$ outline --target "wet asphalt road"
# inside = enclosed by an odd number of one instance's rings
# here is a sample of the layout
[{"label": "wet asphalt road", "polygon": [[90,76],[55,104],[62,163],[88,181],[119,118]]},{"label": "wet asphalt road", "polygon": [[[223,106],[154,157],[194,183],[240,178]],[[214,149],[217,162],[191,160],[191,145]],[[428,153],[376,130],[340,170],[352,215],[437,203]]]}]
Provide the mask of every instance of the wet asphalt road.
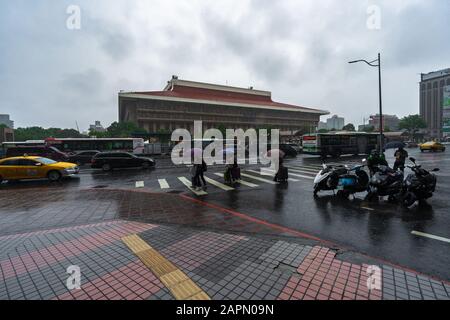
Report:
[{"label": "wet asphalt road", "polygon": [[[29,181],[2,185],[0,189],[4,188],[22,190],[31,189],[66,188],[68,192],[75,192],[80,188],[102,187],[135,188],[137,181],[144,181],[145,188],[160,192],[172,192],[181,193],[277,224],[316,236],[353,250],[416,270],[446,280],[450,280],[450,243],[414,235],[410,232],[417,231],[450,239],[450,153],[421,153],[417,150],[407,150],[426,168],[440,167],[437,190],[433,198],[428,201],[428,205],[414,207],[409,210],[382,200],[377,203],[366,203],[363,192],[354,199],[344,200],[333,197],[332,193],[325,192],[316,200],[312,195],[312,177],[320,162],[316,157],[302,156],[286,161],[286,165],[295,167],[297,172],[291,171],[291,178],[296,179],[287,185],[274,185],[248,177],[243,178],[254,186],[242,186],[230,191],[223,190],[219,187],[209,185],[206,195],[196,196],[177,177],[189,177],[188,167],[172,167],[169,159],[159,160],[157,169],[145,171],[138,169],[125,170],[108,173],[84,168],[78,178],[69,179],[57,184],[51,184],[45,181]],[[215,174],[223,172],[223,166],[210,167],[206,175],[221,183],[223,179]],[[361,158],[343,157],[337,162],[344,163],[357,163]],[[162,189],[158,179],[163,179],[168,185],[169,189]],[[393,150],[388,150],[386,154],[389,161],[393,161]],[[252,172],[245,172],[251,176],[271,180]],[[260,166],[247,166],[246,170],[257,170]]]}]

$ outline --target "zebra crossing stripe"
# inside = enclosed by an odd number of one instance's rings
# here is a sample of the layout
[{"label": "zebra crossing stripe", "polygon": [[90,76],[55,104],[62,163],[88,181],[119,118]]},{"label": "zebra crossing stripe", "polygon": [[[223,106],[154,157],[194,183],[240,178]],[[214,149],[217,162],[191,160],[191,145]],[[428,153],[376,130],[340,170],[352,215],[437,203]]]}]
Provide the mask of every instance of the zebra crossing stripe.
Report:
[{"label": "zebra crossing stripe", "polygon": [[[247,172],[249,172],[262,175],[266,175],[272,177],[276,176],[275,175],[275,172],[271,170],[263,168],[262,167],[263,171],[266,171],[265,173],[263,172],[262,173],[257,171],[251,170],[247,170]],[[288,178],[288,181],[295,182],[299,182],[300,180],[292,178]]]},{"label": "zebra crossing stripe", "polygon": [[291,176],[307,179],[314,180],[314,177],[310,176],[300,175],[301,174],[291,173],[290,171],[289,175]]},{"label": "zebra crossing stripe", "polygon": [[323,167],[319,165],[317,166],[306,165],[291,163],[286,163],[293,167],[301,167],[307,169],[322,169]]},{"label": "zebra crossing stripe", "polygon": [[278,184],[277,183],[271,180],[265,179],[251,175],[243,173],[241,173],[241,177],[242,176],[256,180],[262,182],[268,183],[274,185]]},{"label": "zebra crossing stripe", "polygon": [[[275,176],[275,172],[272,170],[264,168],[261,169],[266,172],[261,174],[266,175],[273,177]],[[293,176],[303,178],[308,178],[310,179],[311,177],[304,176],[296,174],[290,173],[289,172],[289,176]],[[300,180],[292,178],[288,178],[288,181],[297,182],[301,181]],[[247,171],[254,173],[258,173],[257,171],[249,170]]]},{"label": "zebra crossing stripe", "polygon": [[313,170],[296,167],[293,167],[287,166],[290,170],[299,171],[304,173],[315,174],[321,170]]},{"label": "zebra crossing stripe", "polygon": [[208,193],[202,190],[200,190],[198,191],[193,188],[191,184],[191,181],[185,177],[178,177],[179,180],[191,191],[198,196],[200,196],[207,195]]},{"label": "zebra crossing stripe", "polygon": [[315,176],[318,172],[319,171],[315,172],[303,171],[304,170],[294,169],[289,167],[289,171],[291,174],[291,172],[303,174],[313,175]]},{"label": "zebra crossing stripe", "polygon": [[135,183],[135,187],[138,188],[144,188],[145,186],[145,185],[144,181],[136,181]]},{"label": "zebra crossing stripe", "polygon": [[209,178],[206,176],[205,175],[205,180],[209,183],[221,189],[226,191],[230,191],[235,190],[234,188],[226,185],[214,180]]},{"label": "zebra crossing stripe", "polygon": [[[239,182],[239,184],[254,188],[259,187],[257,184],[254,184],[250,182],[246,181],[245,181],[241,179]],[[214,172],[215,175],[223,178],[223,174],[221,173],[216,172],[215,174]]]},{"label": "zebra crossing stripe", "polygon": [[322,170],[322,168],[318,169],[312,169],[306,168],[299,166],[285,166],[291,169],[296,170],[307,172],[315,173],[320,172],[318,171]]},{"label": "zebra crossing stripe", "polygon": [[169,189],[170,187],[166,179],[158,179],[158,183],[159,183],[161,189]]}]

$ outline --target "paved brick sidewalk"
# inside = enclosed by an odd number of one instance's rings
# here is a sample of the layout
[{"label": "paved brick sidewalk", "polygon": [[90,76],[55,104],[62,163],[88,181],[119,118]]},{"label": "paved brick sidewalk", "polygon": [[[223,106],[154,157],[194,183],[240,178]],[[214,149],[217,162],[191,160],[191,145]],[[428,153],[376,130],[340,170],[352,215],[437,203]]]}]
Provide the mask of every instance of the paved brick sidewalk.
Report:
[{"label": "paved brick sidewalk", "polygon": [[[414,299],[450,299],[450,285],[424,276],[380,263],[375,263],[362,255],[350,261],[322,243],[301,238],[301,234],[291,234],[286,238],[286,230],[269,224],[261,224],[250,219],[174,195],[166,195],[118,190],[87,190],[74,195],[55,194],[56,201],[50,201],[50,194],[40,207],[32,207],[26,199],[17,197],[12,193],[7,196],[1,195],[4,206],[1,211],[0,242],[0,299],[174,299],[171,292],[156,275],[122,241],[123,237],[136,234],[186,275],[211,299],[295,300]],[[78,265],[81,272],[81,289],[67,289],[68,267]],[[378,271],[380,289],[368,290],[369,267]],[[63,210],[71,210],[68,216]]]},{"label": "paved brick sidewalk", "polygon": [[[213,299],[324,299],[374,299],[450,299],[450,286],[415,274],[381,265],[382,273],[382,290],[367,290],[367,265],[360,265],[339,260],[333,251],[324,247],[299,244],[294,240],[278,240],[271,237],[261,237],[204,231],[194,229],[120,221],[38,232],[0,238],[2,245],[0,259],[0,299],[174,299],[169,291],[161,282],[127,247],[121,240],[124,235],[137,234],[190,277],[199,287]],[[81,270],[81,289],[68,290],[65,283],[70,275],[65,272],[70,265],[78,265]]]}]

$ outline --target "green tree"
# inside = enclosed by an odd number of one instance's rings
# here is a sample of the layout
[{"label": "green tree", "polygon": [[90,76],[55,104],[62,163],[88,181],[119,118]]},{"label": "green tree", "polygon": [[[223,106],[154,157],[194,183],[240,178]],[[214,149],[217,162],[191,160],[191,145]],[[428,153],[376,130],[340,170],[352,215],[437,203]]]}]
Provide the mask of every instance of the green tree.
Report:
[{"label": "green tree", "polygon": [[35,127],[19,128],[15,129],[15,141],[38,140],[43,140],[50,137],[57,138],[81,138],[86,136],[81,134],[76,130],[72,129],[68,129],[54,128],[45,129],[41,127],[33,126]]},{"label": "green tree", "polygon": [[88,132],[89,137],[106,138],[108,138],[109,137],[108,132],[101,132],[89,129],[89,134]]},{"label": "green tree", "polygon": [[415,140],[417,132],[421,129],[427,128],[427,124],[424,120],[420,115],[410,115],[401,119],[399,123],[399,129],[403,129],[407,131],[409,136],[414,140]]},{"label": "green tree", "polygon": [[319,128],[318,133],[327,133],[330,132],[326,129],[320,129]]},{"label": "green tree", "polygon": [[217,128],[222,134],[225,139],[226,136],[226,126],[223,124],[219,124],[217,127]]},{"label": "green tree", "polygon": [[386,125],[385,127],[384,125],[384,130],[382,131],[387,132],[391,132],[391,131],[390,127]]},{"label": "green tree", "polygon": [[351,123],[348,124],[343,127],[344,132],[345,131],[349,131],[353,132],[356,131],[355,126]]},{"label": "green tree", "polygon": [[364,131],[367,132],[374,132],[375,131],[375,127],[373,126],[366,126]]},{"label": "green tree", "polygon": [[131,122],[123,122],[119,123],[117,122],[113,122],[107,129],[107,133],[109,137],[114,138],[125,138],[130,137],[134,134],[144,134],[148,133],[147,131],[143,129],[138,127],[135,123]]}]

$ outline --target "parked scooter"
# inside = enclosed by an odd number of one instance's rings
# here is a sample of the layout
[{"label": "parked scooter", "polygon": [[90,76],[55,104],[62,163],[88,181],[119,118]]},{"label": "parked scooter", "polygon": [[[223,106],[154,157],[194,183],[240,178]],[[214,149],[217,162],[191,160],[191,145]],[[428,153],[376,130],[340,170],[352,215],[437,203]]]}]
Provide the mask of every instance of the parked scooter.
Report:
[{"label": "parked scooter", "polygon": [[423,201],[427,199],[432,197],[434,191],[435,191],[437,180],[436,176],[432,172],[437,172],[441,169],[435,168],[430,172],[422,168],[422,166],[416,164],[416,158],[410,158],[410,160],[413,164],[413,166],[408,166],[414,173],[409,174],[403,183],[403,187],[401,201],[403,206],[407,207],[411,207],[416,201]]},{"label": "parked scooter", "polygon": [[316,175],[314,182],[314,196],[317,198],[318,192],[322,191],[333,190],[333,191],[338,190],[337,195],[346,198],[353,194],[366,191],[369,181],[369,176],[364,170],[365,164],[357,166],[351,169],[347,166],[334,166],[323,164],[323,169]]},{"label": "parked scooter", "polygon": [[392,202],[398,200],[402,190],[404,176],[402,171],[395,171],[388,166],[383,165],[379,165],[374,167],[374,173],[371,179],[369,184],[368,193],[365,199],[369,201],[378,200],[380,196],[388,196],[388,201]]}]

